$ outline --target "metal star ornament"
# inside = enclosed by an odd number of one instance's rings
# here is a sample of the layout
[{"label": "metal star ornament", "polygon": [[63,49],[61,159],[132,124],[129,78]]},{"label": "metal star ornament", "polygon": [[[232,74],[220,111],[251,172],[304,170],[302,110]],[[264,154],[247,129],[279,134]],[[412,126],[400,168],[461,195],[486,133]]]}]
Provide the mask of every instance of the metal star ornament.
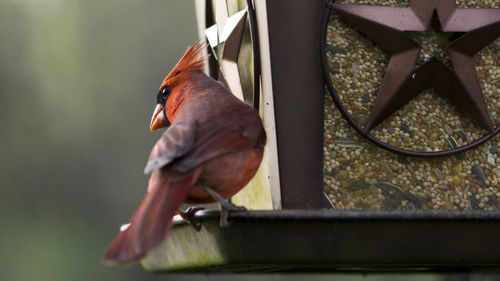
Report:
[{"label": "metal star ornament", "polygon": [[[500,126],[493,123],[486,105],[472,57],[500,36],[500,9],[462,9],[457,7],[454,0],[411,0],[409,7],[395,7],[336,4],[334,0],[330,0],[322,17],[321,54],[323,73],[328,90],[336,106],[346,120],[357,132],[376,145],[389,151],[400,154],[419,157],[433,157],[450,155],[469,150],[489,140],[500,132]],[[460,110],[489,132],[485,135],[462,146],[452,146],[450,150],[430,151],[415,151],[395,146],[380,140],[370,133],[373,128],[423,91],[433,86],[439,94],[445,97]],[[373,106],[365,124],[359,124],[344,105],[337,92],[329,75],[329,67],[326,54],[326,35],[331,12],[344,19],[374,43],[388,52],[391,56]],[[446,46],[446,54],[442,51],[433,56],[424,55],[419,57],[422,47],[405,32],[428,33],[434,18],[440,29],[437,41],[442,42],[443,38],[451,43]],[[423,37],[418,33],[415,39]],[[449,60],[443,59],[449,56]],[[430,30],[434,34],[435,30]]]},{"label": "metal star ornament", "polygon": [[212,50],[212,54],[219,63],[220,69],[219,80],[225,84],[233,94],[242,100],[244,100],[243,90],[238,65],[238,58],[240,51],[241,45],[247,14],[247,10],[242,10],[229,17],[227,3],[225,0],[216,0],[215,3],[216,24],[206,29],[205,33],[208,42]]},{"label": "metal star ornament", "polygon": [[[465,9],[457,8],[455,0],[412,0],[408,8],[340,4],[330,3],[330,7],[343,18],[376,44],[390,53],[391,57],[376,99],[367,122],[364,127],[365,134],[424,90],[434,86],[439,94],[446,97],[459,109],[477,122],[482,127],[492,133],[495,129],[487,108],[473,61],[472,56],[491,43],[500,36],[500,9]],[[439,20],[443,32],[452,32],[465,33],[447,45],[447,50],[451,63],[451,68],[434,57],[417,67],[416,63],[421,47],[407,35],[405,31],[423,32],[430,28],[432,19],[435,11]]]}]

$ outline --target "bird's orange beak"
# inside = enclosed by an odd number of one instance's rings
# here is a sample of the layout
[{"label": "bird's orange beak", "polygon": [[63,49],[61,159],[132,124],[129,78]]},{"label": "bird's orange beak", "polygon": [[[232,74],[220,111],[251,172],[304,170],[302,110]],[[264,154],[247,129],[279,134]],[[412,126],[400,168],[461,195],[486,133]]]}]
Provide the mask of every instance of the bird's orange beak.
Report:
[{"label": "bird's orange beak", "polygon": [[168,126],[168,122],[166,122],[166,118],[164,115],[163,105],[157,104],[154,110],[150,125],[150,130],[153,131],[158,129],[163,128]]}]

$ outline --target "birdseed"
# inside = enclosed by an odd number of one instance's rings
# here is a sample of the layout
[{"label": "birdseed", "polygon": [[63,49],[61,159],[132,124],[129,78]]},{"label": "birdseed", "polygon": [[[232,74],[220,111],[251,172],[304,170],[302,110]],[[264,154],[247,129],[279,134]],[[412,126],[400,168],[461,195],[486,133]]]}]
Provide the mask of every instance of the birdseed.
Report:
[{"label": "birdseed", "polygon": [[[324,190],[335,209],[429,209],[462,210],[480,209],[487,210],[500,209],[500,169],[498,152],[500,137],[496,136],[484,144],[466,152],[439,158],[420,158],[397,155],[372,144],[351,127],[336,108],[327,90],[325,98]],[[438,151],[463,146],[487,134],[477,123],[459,111],[432,88],[427,89],[373,129],[370,133],[380,140],[394,146],[415,151]],[[351,116],[362,126],[368,118],[389,61],[390,55],[363,36],[332,11],[327,31],[327,58],[330,77],[342,102]],[[500,38],[473,56],[478,76],[492,120],[496,125],[500,106]],[[416,64],[421,64],[435,56],[444,63],[450,65],[447,53],[444,48],[450,40],[450,34],[439,32],[432,27],[427,33],[408,32],[409,36],[423,47]],[[393,6],[407,7],[410,1],[361,0],[342,0],[335,3]],[[457,0],[458,8],[500,8],[498,0],[483,0],[471,1]]]}]

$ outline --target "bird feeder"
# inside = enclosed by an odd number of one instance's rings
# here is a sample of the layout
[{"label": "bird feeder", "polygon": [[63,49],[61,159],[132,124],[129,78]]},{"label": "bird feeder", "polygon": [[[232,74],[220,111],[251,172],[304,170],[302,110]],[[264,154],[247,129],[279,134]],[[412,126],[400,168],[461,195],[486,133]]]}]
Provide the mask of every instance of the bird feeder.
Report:
[{"label": "bird feeder", "polygon": [[166,241],[141,261],[146,269],[152,271],[220,271],[241,272],[256,271],[395,270],[490,269],[500,267],[500,137],[500,3],[486,0],[314,0],[310,1],[292,0],[196,0],[199,35],[209,43],[206,72],[220,81],[238,97],[256,108],[262,116],[268,137],[264,160],[255,178],[232,199],[233,203],[244,206],[250,211],[229,213],[229,227],[220,228],[218,210],[199,211],[194,217],[203,225],[199,233],[183,220],[177,220]]}]

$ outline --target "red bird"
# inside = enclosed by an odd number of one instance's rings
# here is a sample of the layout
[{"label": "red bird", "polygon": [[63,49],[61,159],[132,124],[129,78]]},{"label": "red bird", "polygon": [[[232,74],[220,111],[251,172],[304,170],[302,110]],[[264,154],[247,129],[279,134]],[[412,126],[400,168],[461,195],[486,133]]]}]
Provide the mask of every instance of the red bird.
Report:
[{"label": "red bird", "polygon": [[120,233],[105,254],[103,260],[107,264],[128,264],[141,258],[164,240],[171,226],[173,216],[177,213],[185,214],[179,210],[181,203],[208,203],[218,201],[223,211],[236,207],[223,199],[233,196],[253,178],[261,162],[266,141],[266,135],[259,115],[253,108],[238,99],[219,83],[203,73],[203,60],[199,53],[207,46],[199,41],[190,47],[164,80],[157,94],[157,102],[150,125],[151,130],[168,127],[151,151],[145,170],[145,174],[152,173],[148,186],[148,192],[140,205],[129,221],[129,227]]}]

